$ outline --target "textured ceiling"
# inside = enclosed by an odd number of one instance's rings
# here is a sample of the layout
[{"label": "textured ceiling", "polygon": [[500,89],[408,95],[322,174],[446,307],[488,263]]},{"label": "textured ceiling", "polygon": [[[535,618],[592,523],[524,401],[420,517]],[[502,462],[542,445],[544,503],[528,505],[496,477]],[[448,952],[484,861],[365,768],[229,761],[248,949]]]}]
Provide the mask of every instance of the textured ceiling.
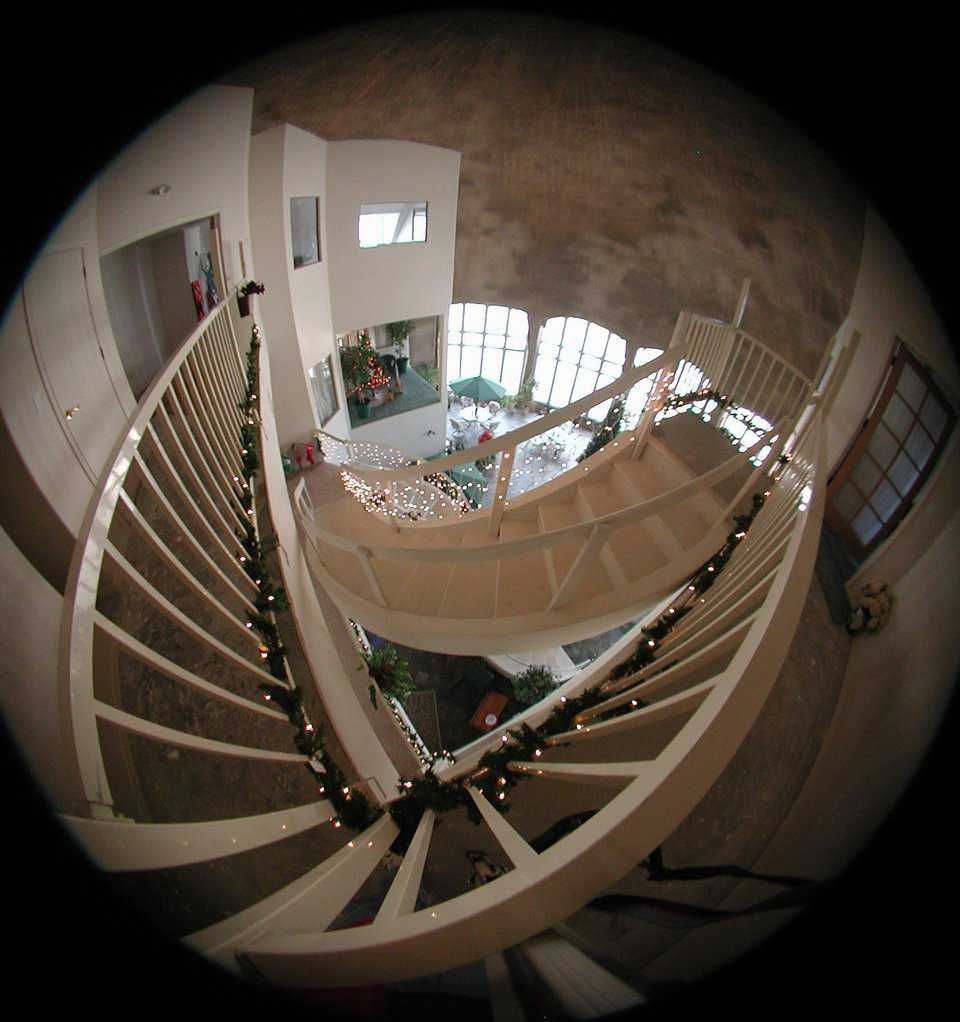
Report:
[{"label": "textured ceiling", "polygon": [[454,299],[503,302],[540,315],[577,314],[598,322],[643,345],[665,346],[680,308],[729,319],[743,276],[754,282],[744,327],[810,373],[849,306],[862,242],[865,201],[829,158],[767,106],[729,81],[639,36],[545,17],[460,13],[375,21],[322,35],[248,64],[224,81],[255,88],[254,133],[286,121],[325,138],[397,138],[449,147],[462,152]]}]

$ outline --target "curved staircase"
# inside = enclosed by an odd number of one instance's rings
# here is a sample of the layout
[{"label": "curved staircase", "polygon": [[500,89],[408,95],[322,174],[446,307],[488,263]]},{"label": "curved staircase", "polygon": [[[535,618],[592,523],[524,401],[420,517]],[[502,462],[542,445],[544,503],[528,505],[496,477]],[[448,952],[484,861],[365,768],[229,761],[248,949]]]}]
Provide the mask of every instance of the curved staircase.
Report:
[{"label": "curved staircase", "polygon": [[[503,512],[498,535],[491,534],[489,509],[442,521],[396,523],[361,511],[352,495],[318,506],[311,506],[305,482],[297,489],[296,502],[310,545],[310,564],[318,578],[352,616],[393,641],[448,653],[483,655],[495,641],[501,652],[532,650],[588,637],[643,614],[672,591],[720,546],[730,530],[730,519],[757,478],[748,471],[753,450],[732,455],[713,472],[697,477],[659,438],[649,436],[639,457],[632,457],[638,434],[623,434],[601,453],[515,501]],[[733,500],[722,500],[714,486],[736,475],[741,491]]]},{"label": "curved staircase", "polygon": [[[247,971],[272,984],[300,989],[393,983],[485,961],[490,988],[507,986],[503,950],[524,947],[527,965],[570,1006],[594,983],[605,989],[573,1012],[584,1018],[643,999],[561,940],[541,937],[621,880],[693,810],[743,743],[786,657],[812,574],[825,494],[824,418],[849,360],[849,348],[824,393],[811,395],[809,381],[736,328],[683,314],[672,346],[656,364],[631,371],[605,389],[494,442],[499,461],[493,507],[449,519],[419,520],[362,510],[350,494],[313,507],[302,484],[290,509],[272,418],[268,360],[260,351],[260,414],[246,401],[238,319],[226,303],[191,336],[140,404],[87,516],[66,595],[62,670],[65,732],[72,737],[82,798],[65,823],[107,871],[163,870],[251,852],[307,830],[318,835],[316,863],[290,883],[185,938],[187,944],[239,975]],[[215,658],[252,679],[297,688],[286,659],[275,674],[262,671],[248,615],[264,593],[244,572],[240,524],[257,517],[239,479],[247,463],[241,440],[256,425],[264,480],[285,588],[305,651],[297,678],[330,717],[343,765],[370,799],[373,821],[363,829],[340,825],[329,793],[300,808],[185,824],[124,819],[112,809],[111,760],[101,745],[101,722],[151,741],[236,762],[263,760],[309,768],[309,756],[191,734],[123,712],[95,688],[94,633],[124,645],[172,680],[282,725],[283,713],[233,694],[127,636],[94,606],[104,560],[120,566],[132,585],[197,638],[205,662]],[[508,724],[529,726],[536,744],[525,746],[502,725],[432,771],[441,782],[460,785],[470,801],[449,812],[426,808],[405,837],[390,810],[406,792],[350,679],[347,657],[331,652],[347,636],[345,615],[409,645],[476,653],[543,648],[637,617],[641,622],[548,697]],[[173,492],[221,548],[208,583],[192,586],[245,642],[240,656],[181,612],[123,560],[107,536],[117,509],[133,506],[126,479],[132,464],[160,496]],[[586,461],[516,500],[502,499],[517,443],[628,389],[652,372],[655,384],[639,423]],[[672,393],[686,394],[694,367],[694,387],[714,386],[770,423],[764,458],[745,449],[699,475],[681,463],[652,428]],[[375,482],[389,495],[470,458],[462,452],[430,464],[384,468],[350,463],[343,471]],[[164,479],[151,481],[138,452],[143,439],[159,457],[168,447],[178,455]],[[493,879],[474,887],[465,851],[478,848],[500,868]],[[730,517],[756,490],[768,494],[749,524],[731,537]],[[686,584],[722,546],[729,551],[714,584]],[[134,515],[134,523],[185,580],[191,570]],[[217,571],[240,596],[239,609],[219,603],[209,591]],[[683,619],[657,640],[642,630],[679,609]],[[160,440],[152,426],[169,427],[176,395],[197,397]],[[355,925],[356,906],[368,904],[374,890],[377,903],[365,925]],[[547,723],[571,700],[576,709],[559,729]],[[192,526],[170,513],[179,537],[190,540]],[[509,754],[489,766],[495,750]]]}]

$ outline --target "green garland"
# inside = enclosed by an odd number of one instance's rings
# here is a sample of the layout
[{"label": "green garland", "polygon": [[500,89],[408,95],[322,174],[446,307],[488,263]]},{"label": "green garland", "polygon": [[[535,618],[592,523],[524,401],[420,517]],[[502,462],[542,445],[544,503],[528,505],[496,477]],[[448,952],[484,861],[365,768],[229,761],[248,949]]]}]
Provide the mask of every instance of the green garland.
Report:
[{"label": "green garland", "polygon": [[[507,794],[529,775],[510,771],[509,763],[518,759],[534,761],[543,754],[549,738],[581,727],[576,717],[610,697],[600,683],[571,698],[562,696],[546,720],[536,730],[525,723],[501,735],[501,743],[485,753],[472,773],[456,781],[444,782],[431,773],[422,778],[402,779],[398,789],[403,796],[391,805],[390,812],[402,832],[396,844],[406,847],[425,807],[439,814],[464,806],[471,821],[477,824],[483,820],[467,789],[473,787],[501,812],[509,811]],[[640,629],[642,637],[634,653],[610,671],[609,680],[616,680],[627,676],[656,661],[658,645],[692,608],[691,604],[712,586],[767,499],[765,493],[753,495],[751,513],[734,517],[734,531],[729,534],[723,547],[701,567],[688,584],[684,603],[670,606],[655,622]],[[635,699],[605,713],[605,719],[611,719],[647,705],[642,699]]]},{"label": "green garland", "polygon": [[626,402],[626,395],[620,395],[612,399],[611,403],[603,422],[592,436],[583,452],[577,459],[579,463],[596,453],[617,436],[621,431]]},{"label": "green garland", "polygon": [[[369,826],[380,814],[370,804],[365,794],[347,784],[342,770],[324,748],[322,725],[311,723],[304,710],[302,692],[289,684],[285,661],[286,649],[281,640],[279,630],[266,614],[289,609],[284,588],[273,583],[253,521],[246,521],[243,529],[236,529],[236,535],[243,552],[238,556],[245,572],[257,585],[258,593],[254,603],[257,613],[251,614],[247,621],[247,627],[257,632],[262,640],[259,650],[270,674],[278,680],[277,684],[262,682],[259,688],[265,699],[276,704],[286,715],[296,730],[294,741],[297,750],[309,760],[307,766],[313,775],[319,775],[320,785],[318,791],[330,801],[336,811],[331,823],[338,828],[345,825],[360,831]],[[250,483],[261,464],[258,449],[259,433],[256,418],[259,385],[258,354],[261,345],[258,327],[254,324],[247,359],[245,398],[238,405],[246,421],[241,427],[241,452],[244,481],[234,480],[241,484],[237,495],[249,517],[253,516],[253,494]]]},{"label": "green garland", "polygon": [[[438,759],[454,760],[446,751],[432,755],[424,774],[399,780],[400,797],[392,802],[389,810],[400,831],[393,845],[394,851],[405,852],[427,807],[440,814],[463,807],[474,824],[482,823],[482,816],[470,793],[471,786],[501,812],[508,812],[507,794],[526,777],[509,769],[509,763],[518,759],[534,761],[544,753],[548,738],[580,727],[576,716],[609,698],[599,683],[571,698],[562,696],[547,719],[536,730],[525,723],[502,734],[500,744],[486,751],[473,772],[452,782],[444,782],[432,772]],[[319,790],[334,806],[333,826],[365,830],[381,815],[364,793],[347,784],[343,772],[324,747],[322,727],[311,724],[304,712],[301,692],[284,684],[261,684],[265,699],[276,702],[297,730],[295,745],[309,759],[308,768],[321,779]],[[236,532],[245,553],[239,557],[247,574],[258,584],[257,611],[247,622],[264,640],[259,650],[272,675],[282,682],[287,682],[283,648],[278,631],[265,612],[287,609],[286,593],[271,581],[252,522],[247,522],[245,530]],[[245,509],[252,515],[253,498],[249,483],[260,464],[257,450],[258,432],[254,419],[258,386],[257,353],[260,346],[258,328],[254,325],[247,365],[247,394],[240,406],[248,422],[241,429],[244,483],[239,495]],[[691,608],[688,603],[670,607],[656,622],[641,629],[643,637],[634,653],[610,671],[610,680],[620,679],[656,661],[658,644]],[[723,547],[700,568],[687,586],[688,602],[703,594],[714,582],[763,505],[766,495],[756,494],[749,514],[734,517],[734,528]],[[724,408],[729,400],[710,390],[670,398],[665,408],[713,398]],[[634,699],[605,715],[609,719],[647,704]],[[403,731],[412,737],[410,729],[398,720]],[[611,423],[609,433],[618,427]]]}]

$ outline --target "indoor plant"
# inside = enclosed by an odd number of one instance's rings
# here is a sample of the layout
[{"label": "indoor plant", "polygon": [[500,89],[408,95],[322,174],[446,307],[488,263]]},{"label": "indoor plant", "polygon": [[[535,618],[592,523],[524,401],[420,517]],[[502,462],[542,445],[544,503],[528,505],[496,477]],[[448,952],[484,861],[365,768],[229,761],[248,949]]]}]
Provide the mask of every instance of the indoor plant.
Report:
[{"label": "indoor plant", "polygon": [[532,705],[542,699],[555,688],[556,683],[553,674],[548,668],[538,665],[532,665],[511,679],[516,699],[525,705]]},{"label": "indoor plant", "polygon": [[368,354],[361,347],[355,346],[340,347],[340,356],[341,368],[346,389],[352,395],[366,384],[369,375]]},{"label": "indoor plant", "polygon": [[397,321],[386,324],[386,330],[396,351],[398,372],[402,374],[406,372],[409,360],[409,356],[405,352],[405,343],[414,326],[413,321],[412,320]]},{"label": "indoor plant", "polygon": [[251,294],[261,294],[265,292],[265,285],[254,281],[247,281],[238,286],[237,297],[238,305],[240,316],[244,317],[248,316],[250,312],[249,305],[249,298]]},{"label": "indoor plant", "polygon": [[392,696],[402,704],[416,688],[409,671],[409,665],[399,657],[399,651],[391,644],[387,644],[361,654],[371,676],[385,695]]}]

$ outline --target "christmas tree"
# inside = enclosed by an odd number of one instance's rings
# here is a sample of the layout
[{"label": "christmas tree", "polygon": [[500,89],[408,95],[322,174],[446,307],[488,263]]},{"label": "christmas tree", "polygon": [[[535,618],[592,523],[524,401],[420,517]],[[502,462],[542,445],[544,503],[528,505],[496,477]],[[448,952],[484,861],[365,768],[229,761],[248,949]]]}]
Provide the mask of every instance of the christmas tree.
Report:
[{"label": "christmas tree", "polygon": [[383,370],[369,337],[366,333],[362,333],[359,338],[361,348],[367,354],[368,376],[365,386],[372,391],[379,387],[389,386],[389,379]]},{"label": "christmas tree", "polygon": [[578,463],[602,449],[607,443],[618,435],[621,429],[625,404],[625,398],[621,395],[611,400],[610,406],[603,422],[592,436],[585,449],[578,459]]}]

